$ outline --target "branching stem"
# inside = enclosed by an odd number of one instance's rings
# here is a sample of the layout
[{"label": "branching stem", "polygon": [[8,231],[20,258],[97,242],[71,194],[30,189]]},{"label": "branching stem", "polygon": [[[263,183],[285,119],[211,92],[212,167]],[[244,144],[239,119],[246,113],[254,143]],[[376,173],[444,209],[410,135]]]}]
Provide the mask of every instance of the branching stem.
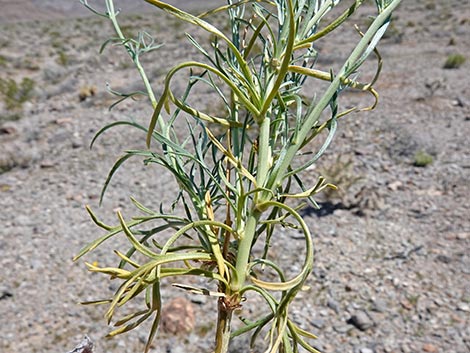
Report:
[{"label": "branching stem", "polygon": [[145,87],[150,101],[154,109],[157,105],[157,101],[154,93],[148,78],[143,67],[140,62],[138,53],[127,43],[128,39],[124,35],[117,20],[117,14],[114,8],[113,0],[106,0],[106,3],[108,11],[108,15],[113,25],[115,31],[119,38],[124,44],[124,46],[132,59],[140,75]]}]

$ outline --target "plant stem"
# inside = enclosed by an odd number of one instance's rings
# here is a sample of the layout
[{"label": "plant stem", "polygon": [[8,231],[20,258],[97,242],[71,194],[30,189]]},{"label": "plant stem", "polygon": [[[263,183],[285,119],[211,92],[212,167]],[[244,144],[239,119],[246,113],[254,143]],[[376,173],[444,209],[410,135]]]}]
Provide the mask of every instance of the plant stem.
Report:
[{"label": "plant stem", "polygon": [[272,174],[273,176],[266,187],[274,191],[281,185],[289,166],[297,153],[302,146],[305,139],[328,105],[340,86],[342,81],[350,75],[354,67],[360,65],[366,58],[363,54],[369,46],[379,30],[391,15],[393,11],[400,4],[401,0],[392,0],[392,2],[379,14],[366,32],[345,63],[333,80],[321,99],[307,116],[293,143],[287,148]]},{"label": "plant stem", "polygon": [[230,339],[231,329],[231,322],[233,310],[229,307],[226,306],[225,301],[224,303],[225,298],[219,298],[218,303],[218,314],[216,334],[216,344],[215,353],[227,353],[228,351]]},{"label": "plant stem", "polygon": [[127,39],[124,35],[117,21],[116,17],[116,13],[114,8],[114,4],[112,0],[107,0],[108,15],[112,23],[116,33],[123,42],[126,49],[128,53],[134,62],[143,82],[149,97],[149,99],[154,109],[157,105],[157,101],[152,88],[150,84],[149,80],[139,60],[138,55],[135,51],[126,41]]},{"label": "plant stem", "polygon": [[[255,196],[254,201],[254,206],[250,211],[246,219],[245,227],[239,236],[240,236],[240,240],[236,262],[236,267],[237,279],[236,283],[232,284],[232,291],[237,292],[244,286],[246,275],[246,271],[251,251],[253,241],[262,212],[261,210],[257,209],[257,203],[263,203],[267,201],[268,196],[261,193],[261,197]],[[256,176],[256,182],[259,187],[263,187],[266,181],[272,157],[272,154],[270,148],[270,125],[271,121],[268,117],[264,117],[260,127],[258,153],[258,164]]]}]

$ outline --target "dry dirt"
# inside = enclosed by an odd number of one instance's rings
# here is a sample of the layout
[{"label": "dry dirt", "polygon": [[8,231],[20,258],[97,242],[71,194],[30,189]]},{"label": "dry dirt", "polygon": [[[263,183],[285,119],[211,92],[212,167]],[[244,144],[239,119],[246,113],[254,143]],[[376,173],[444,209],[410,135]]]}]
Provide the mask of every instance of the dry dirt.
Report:
[{"label": "dry dirt", "polygon": [[[351,185],[346,196],[325,198],[321,213],[308,208],[304,214],[315,238],[316,260],[308,291],[302,293],[292,309],[296,321],[319,337],[315,345],[325,353],[408,353],[421,352],[470,353],[470,70],[470,5],[464,1],[405,0],[395,15],[394,24],[379,48],[385,60],[383,74],[377,86],[382,99],[374,112],[351,115],[341,123],[333,146],[312,173],[312,181],[320,172]],[[113,181],[102,207],[98,207],[99,192],[109,169],[123,150],[144,147],[144,137],[137,131],[119,128],[106,134],[90,152],[88,146],[96,131],[108,122],[132,118],[146,124],[151,114],[144,101],[126,102],[109,112],[108,107],[115,99],[105,91],[106,81],[116,90],[129,91],[142,88],[129,60],[119,48],[109,48],[102,56],[97,53],[102,42],[112,35],[109,24],[78,9],[76,1],[0,1],[0,78],[20,82],[26,77],[35,81],[34,90],[23,106],[9,109],[0,94],[0,340],[0,353],[68,352],[87,334],[95,342],[96,352],[121,353],[142,351],[146,335],[145,329],[109,340],[103,338],[108,329],[103,318],[104,308],[82,307],[77,302],[107,297],[117,286],[87,272],[83,263],[70,261],[83,245],[100,235],[83,208],[88,203],[107,222],[115,223],[114,211],[120,209],[127,218],[133,216],[129,195],[152,207],[171,199],[176,188],[168,173],[143,166],[140,160],[132,161],[120,170]],[[132,34],[143,27],[165,44],[165,48],[143,61],[158,93],[164,76],[171,64],[198,56],[181,35],[182,26],[147,6],[123,1],[123,24]],[[164,333],[156,340],[154,352],[211,352],[215,301],[202,297],[189,297],[196,320],[193,330],[184,338]],[[350,43],[357,38],[352,29],[321,44],[320,65],[335,67],[348,52]],[[110,265],[116,262],[111,250],[123,244],[119,239],[88,256],[87,261]],[[302,250],[302,241],[291,234],[288,249],[279,249],[280,259],[287,263],[289,254]],[[368,96],[348,92],[341,100],[343,107],[371,102]],[[458,69],[443,69],[447,56],[456,53],[464,55],[468,60]],[[421,167],[415,165],[421,152],[430,156],[433,162]],[[164,299],[186,295],[173,288],[163,290]],[[232,352],[245,352],[243,338],[233,343]],[[210,108],[213,101],[201,92],[201,103]],[[244,308],[254,316],[259,308],[247,303]],[[208,2],[194,1],[185,4],[194,8]],[[356,16],[353,22],[364,25],[365,19]],[[340,163],[343,168],[334,172],[335,163]],[[125,15],[137,11],[140,15]]]}]

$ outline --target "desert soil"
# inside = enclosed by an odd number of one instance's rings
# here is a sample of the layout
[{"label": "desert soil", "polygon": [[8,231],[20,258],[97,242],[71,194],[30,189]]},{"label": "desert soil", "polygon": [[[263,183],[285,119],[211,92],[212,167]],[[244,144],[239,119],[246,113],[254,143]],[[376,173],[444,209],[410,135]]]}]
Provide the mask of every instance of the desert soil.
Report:
[{"label": "desert soil", "polygon": [[[385,61],[381,78],[376,86],[381,96],[379,107],[372,112],[351,115],[342,121],[333,146],[312,172],[312,181],[323,172],[347,190],[345,195],[323,197],[321,213],[307,208],[304,213],[315,239],[316,260],[308,291],[302,292],[291,310],[297,323],[319,336],[314,345],[324,353],[470,352],[470,65],[470,5],[464,1],[404,1],[379,49]],[[0,78],[19,82],[28,77],[36,82],[30,98],[19,107],[9,108],[0,96],[0,353],[68,352],[87,334],[95,343],[95,352],[122,353],[142,351],[147,332],[143,329],[112,339],[103,338],[109,330],[103,318],[104,308],[81,307],[80,301],[107,298],[118,285],[86,271],[83,260],[73,263],[71,259],[83,245],[102,234],[92,223],[83,206],[89,204],[107,223],[116,223],[115,212],[119,208],[128,219],[135,213],[129,202],[130,195],[152,208],[173,198],[176,187],[168,173],[144,166],[140,160],[131,161],[116,174],[102,206],[98,206],[100,189],[112,164],[125,149],[144,148],[144,136],[138,131],[118,128],[105,134],[90,152],[89,143],[100,127],[116,120],[135,119],[145,124],[152,115],[145,101],[127,101],[110,112],[107,107],[116,99],[106,91],[106,81],[116,90],[128,92],[142,87],[122,48],[111,47],[99,56],[99,47],[112,33],[110,25],[99,17],[90,17],[70,1],[2,1],[0,13]],[[144,28],[166,46],[143,61],[158,94],[166,69],[188,58],[200,58],[183,37],[182,30],[192,31],[146,5],[142,7],[123,2],[122,23],[130,34]],[[176,297],[187,298],[194,328],[184,337],[164,332],[156,339],[154,352],[211,352],[215,301],[205,297],[191,297],[172,287],[162,292],[167,303]],[[320,67],[338,66],[357,37],[351,24],[366,25],[367,7],[348,24],[348,30],[320,43]],[[120,237],[84,259],[102,265],[115,265],[116,259],[111,251],[125,244]],[[288,255],[302,250],[303,241],[288,233],[287,248],[278,250],[283,263],[289,264]],[[346,93],[341,101],[343,107],[370,104],[370,97],[355,93]],[[459,69],[442,68],[449,54],[462,54],[468,59]],[[231,352],[247,352],[243,345],[248,337],[234,341]],[[416,159],[425,152],[433,161],[425,166],[416,166]],[[258,315],[261,309],[246,302],[243,314]],[[200,92],[200,102],[211,109],[212,98]],[[191,1],[191,8],[207,6],[207,2]]]}]

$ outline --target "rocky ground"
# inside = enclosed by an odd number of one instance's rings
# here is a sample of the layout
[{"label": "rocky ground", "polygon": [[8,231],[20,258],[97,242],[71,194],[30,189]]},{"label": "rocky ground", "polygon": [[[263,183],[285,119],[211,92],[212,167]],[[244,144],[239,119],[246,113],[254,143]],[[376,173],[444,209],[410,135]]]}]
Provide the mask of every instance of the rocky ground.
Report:
[{"label": "rocky ground", "polygon": [[[470,5],[460,1],[405,0],[379,49],[386,62],[377,88],[382,96],[379,107],[373,112],[353,115],[342,121],[333,147],[312,173],[312,179],[322,172],[348,190],[344,195],[325,195],[321,213],[309,208],[303,212],[315,238],[316,258],[314,274],[292,309],[297,322],[319,336],[315,345],[325,353],[443,352],[470,353],[470,84],[468,78],[470,55]],[[14,79],[17,89],[13,102],[0,92],[0,268],[0,353],[67,352],[88,334],[96,344],[96,352],[141,352],[147,334],[143,329],[109,340],[103,338],[108,329],[103,318],[104,308],[82,307],[77,302],[107,297],[116,286],[86,272],[83,262],[70,261],[83,245],[101,234],[88,218],[83,206],[89,203],[104,220],[114,223],[117,208],[130,218],[133,213],[128,201],[130,195],[149,205],[171,200],[176,187],[168,174],[144,167],[140,161],[132,161],[118,172],[100,209],[98,205],[99,193],[110,167],[123,150],[142,147],[145,139],[138,131],[119,128],[105,135],[91,152],[87,145],[103,124],[131,117],[145,123],[151,114],[144,101],[126,102],[109,112],[107,107],[115,100],[106,90],[106,81],[116,90],[128,91],[142,88],[126,55],[117,48],[109,48],[102,56],[97,53],[102,42],[112,35],[110,25],[97,17],[71,18],[78,14],[72,4],[61,1],[9,1],[2,5],[0,20],[0,77],[4,83]],[[142,27],[166,43],[164,49],[143,62],[157,88],[170,64],[198,55],[184,40],[181,25],[161,14],[129,7],[144,14],[123,16],[125,30],[135,34]],[[195,318],[194,329],[185,337],[163,332],[156,342],[154,352],[209,352],[212,342],[214,301],[203,297],[187,297],[191,302],[187,315]],[[353,30],[322,44],[320,64],[334,66],[347,54],[348,44],[355,38]],[[113,264],[115,259],[110,250],[120,246],[120,240],[87,256],[86,261]],[[369,97],[347,92],[341,103],[345,106],[370,103]],[[460,68],[443,68],[449,54],[462,54],[468,59]],[[303,242],[294,236],[280,256],[302,250]],[[186,295],[171,288],[163,290],[166,301]],[[233,343],[232,352],[245,352],[242,339]],[[257,307],[246,303],[245,309],[256,314]],[[201,101],[210,108],[211,100],[201,94]],[[356,23],[364,23],[363,19],[356,17]]]}]

